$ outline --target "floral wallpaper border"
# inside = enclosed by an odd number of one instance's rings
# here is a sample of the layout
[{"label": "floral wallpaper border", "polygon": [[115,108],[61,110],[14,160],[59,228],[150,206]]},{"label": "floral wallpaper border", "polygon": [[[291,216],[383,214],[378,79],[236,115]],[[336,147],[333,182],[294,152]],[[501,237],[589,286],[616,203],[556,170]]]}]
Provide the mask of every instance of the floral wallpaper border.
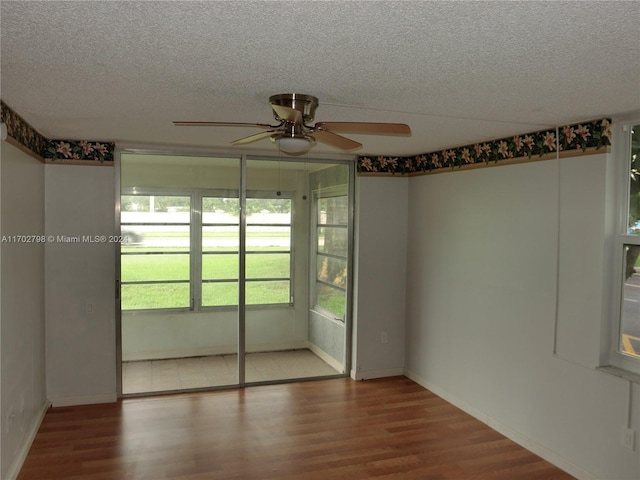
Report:
[{"label": "floral wallpaper border", "polygon": [[43,158],[42,154],[48,141],[47,139],[38,132],[28,123],[0,99],[0,121],[6,124],[7,132],[8,136],[12,138],[21,145],[25,147],[39,157]]},{"label": "floral wallpaper border", "polygon": [[107,142],[98,142],[62,140],[49,140],[43,155],[45,160],[54,162],[57,160],[61,161],[65,160],[78,161],[89,161],[102,163],[114,161],[114,154],[115,144]]},{"label": "floral wallpaper border", "polygon": [[359,175],[375,174],[380,175],[421,175],[438,171],[452,170],[457,168],[505,163],[513,163],[516,159],[523,162],[557,157],[558,152],[573,152],[578,155],[586,151],[611,146],[611,118],[603,118],[564,126],[552,129],[484,142],[409,157],[363,156],[357,158],[357,170]]},{"label": "floral wallpaper border", "polygon": [[86,164],[97,163],[102,164],[114,161],[115,143],[78,140],[52,140],[46,138],[38,132],[27,122],[0,99],[0,121],[7,125],[7,134],[19,144],[35,154],[40,159],[52,163],[58,162],[63,163],[81,163]]},{"label": "floral wallpaper border", "polygon": [[[407,157],[371,156],[361,156],[357,158],[357,170],[359,175],[420,175],[466,167],[537,160],[554,157],[560,152],[584,153],[588,150],[597,150],[611,145],[611,118],[603,118],[536,132],[525,134]],[[47,139],[0,99],[0,121],[6,124],[8,136],[46,162],[55,163],[109,164],[114,161],[115,143],[78,140],[63,140]]]}]

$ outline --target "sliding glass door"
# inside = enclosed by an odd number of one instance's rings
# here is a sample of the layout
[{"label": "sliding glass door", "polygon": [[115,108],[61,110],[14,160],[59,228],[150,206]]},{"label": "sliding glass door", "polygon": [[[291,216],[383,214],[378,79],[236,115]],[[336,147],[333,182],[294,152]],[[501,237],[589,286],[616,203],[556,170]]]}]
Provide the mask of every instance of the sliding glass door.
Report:
[{"label": "sliding glass door", "polygon": [[340,375],[348,372],[349,313],[352,204],[351,195],[352,165],[309,161],[286,162],[281,159],[200,157],[123,153],[120,159],[120,230],[127,241],[120,246],[120,320],[122,391],[124,395],[213,388]]},{"label": "sliding glass door", "polygon": [[239,381],[238,370],[238,347],[240,223],[240,182],[241,162],[239,158],[177,156],[152,154],[122,154],[120,160],[120,227],[123,238],[130,240],[120,246],[120,313],[122,394],[177,391],[237,385]]}]

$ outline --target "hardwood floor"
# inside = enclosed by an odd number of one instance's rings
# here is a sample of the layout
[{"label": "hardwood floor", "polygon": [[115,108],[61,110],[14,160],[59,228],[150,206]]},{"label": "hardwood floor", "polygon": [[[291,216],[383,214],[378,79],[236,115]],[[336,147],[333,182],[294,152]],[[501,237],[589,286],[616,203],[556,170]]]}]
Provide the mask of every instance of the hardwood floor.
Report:
[{"label": "hardwood floor", "polygon": [[125,400],[114,404],[57,408],[48,412],[17,480],[92,480],[167,479],[196,480],[259,479],[318,480],[339,479],[508,480],[564,480],[572,477],[512,442],[475,419],[404,377],[356,382],[346,378],[184,395]]}]

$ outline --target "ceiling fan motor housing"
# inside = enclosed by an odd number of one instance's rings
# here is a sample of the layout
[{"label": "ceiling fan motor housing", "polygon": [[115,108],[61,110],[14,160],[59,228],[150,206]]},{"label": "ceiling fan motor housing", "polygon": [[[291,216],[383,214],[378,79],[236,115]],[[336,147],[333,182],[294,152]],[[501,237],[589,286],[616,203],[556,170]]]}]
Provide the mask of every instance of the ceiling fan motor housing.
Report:
[{"label": "ceiling fan motor housing", "polygon": [[[269,98],[269,103],[272,105],[282,106],[297,110],[302,114],[303,124],[307,124],[312,122],[315,116],[315,111],[319,104],[317,97],[311,95],[291,93],[292,94],[282,94],[274,95]],[[286,120],[281,118],[274,112],[275,119],[282,122]]]},{"label": "ceiling fan motor housing", "polygon": [[274,117],[278,122],[278,126],[262,123],[214,122],[195,121],[187,122],[173,122],[177,126],[223,126],[228,127],[245,126],[261,128],[267,131],[241,138],[232,142],[232,145],[243,145],[268,138],[277,145],[279,150],[290,155],[301,155],[318,142],[330,145],[336,148],[347,151],[362,147],[362,144],[336,133],[337,132],[360,134],[393,135],[410,135],[411,131],[409,125],[396,123],[356,122],[322,122],[310,125],[314,119],[316,109],[319,105],[318,98],[312,95],[290,93],[273,95],[269,99]]}]

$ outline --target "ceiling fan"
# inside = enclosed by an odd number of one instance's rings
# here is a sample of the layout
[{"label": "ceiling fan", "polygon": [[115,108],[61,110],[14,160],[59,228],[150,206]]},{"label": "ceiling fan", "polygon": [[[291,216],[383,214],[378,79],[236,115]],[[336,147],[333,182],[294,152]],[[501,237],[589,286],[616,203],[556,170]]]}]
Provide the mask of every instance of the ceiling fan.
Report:
[{"label": "ceiling fan", "polygon": [[177,126],[241,126],[262,128],[267,131],[241,138],[232,142],[231,145],[241,145],[268,138],[277,145],[280,151],[290,155],[300,155],[307,152],[317,142],[324,143],[343,150],[351,150],[362,146],[362,144],[333,132],[360,134],[397,135],[410,135],[411,131],[409,125],[396,123],[344,122],[317,122],[314,126],[308,124],[314,120],[315,111],[319,104],[318,99],[310,95],[292,93],[274,95],[269,98],[274,117],[278,124],[220,122],[178,121],[172,122]]}]

